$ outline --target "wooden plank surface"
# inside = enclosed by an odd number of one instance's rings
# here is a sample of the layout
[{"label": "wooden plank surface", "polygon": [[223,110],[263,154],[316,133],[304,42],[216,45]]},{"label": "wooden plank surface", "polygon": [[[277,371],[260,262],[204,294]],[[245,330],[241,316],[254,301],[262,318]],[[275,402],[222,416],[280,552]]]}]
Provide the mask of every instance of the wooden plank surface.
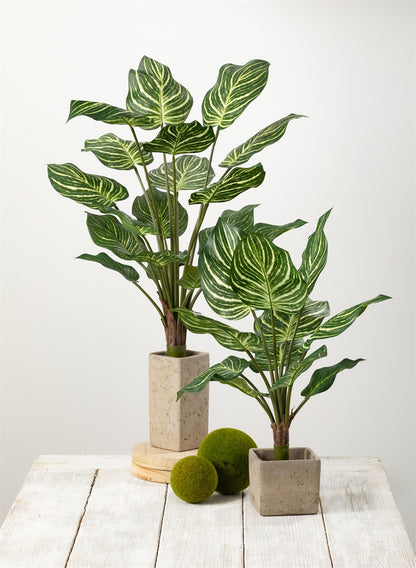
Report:
[{"label": "wooden plank surface", "polygon": [[5,568],[56,568],[65,566],[71,550],[82,512],[94,478],[95,470],[90,468],[82,471],[58,471],[45,468],[31,470],[9,513],[4,522],[0,534],[0,567]]},{"label": "wooden plank surface", "polygon": [[412,568],[416,566],[415,555],[381,463],[377,458],[331,458],[322,460],[321,499],[327,534],[333,562],[334,568]]},{"label": "wooden plank surface", "polygon": [[249,490],[247,490],[244,502],[245,568],[269,567],[278,568],[331,568],[331,561],[326,539],[321,511],[315,515],[285,516],[260,516],[250,501]]},{"label": "wooden plank surface", "polygon": [[153,483],[135,478],[127,468],[99,470],[67,568],[116,568],[127,567],[154,568],[157,552],[167,488],[166,484]]},{"label": "wooden plank surface", "polygon": [[179,500],[167,485],[140,480],[131,475],[131,456],[40,456],[35,462],[0,531],[0,568],[189,568],[272,568],[281,566],[300,568],[373,568],[412,568],[416,567],[415,556],[380,460],[373,458],[322,458],[321,500],[322,514],[310,516],[278,517],[261,517],[250,503],[248,490],[236,496],[214,495],[203,504],[191,505]]},{"label": "wooden plank surface", "polygon": [[243,568],[242,498],[242,494],[227,496],[216,493],[207,501],[197,504],[189,504],[179,499],[169,486],[168,495],[163,523],[158,556],[156,568]]}]

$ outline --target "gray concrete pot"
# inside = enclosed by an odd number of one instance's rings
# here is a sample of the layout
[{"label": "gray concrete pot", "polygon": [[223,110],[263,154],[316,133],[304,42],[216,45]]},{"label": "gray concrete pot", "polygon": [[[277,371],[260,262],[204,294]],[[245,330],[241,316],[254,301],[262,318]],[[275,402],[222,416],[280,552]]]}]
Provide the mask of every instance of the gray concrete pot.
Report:
[{"label": "gray concrete pot", "polygon": [[208,416],[209,394],[208,387],[199,393],[191,394],[185,393],[177,403],[177,392],[202,372],[209,368],[209,354],[204,352],[187,351],[188,355],[182,358],[168,357],[164,351],[149,354],[149,411],[150,445],[154,447],[179,452],[197,448],[202,440],[208,434]]},{"label": "gray concrete pot", "polygon": [[275,460],[273,449],[251,448],[249,452],[250,498],[257,511],[263,516],[314,514],[318,513],[321,461],[309,448],[289,448],[289,460]]}]

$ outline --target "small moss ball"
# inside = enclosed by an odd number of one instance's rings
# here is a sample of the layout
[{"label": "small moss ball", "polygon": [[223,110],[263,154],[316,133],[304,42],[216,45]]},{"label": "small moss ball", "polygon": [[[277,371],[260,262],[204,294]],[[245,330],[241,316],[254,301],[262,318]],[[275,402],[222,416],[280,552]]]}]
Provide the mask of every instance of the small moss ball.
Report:
[{"label": "small moss ball", "polygon": [[170,482],[172,489],[177,496],[188,503],[199,503],[209,498],[215,490],[218,482],[218,478],[216,469],[210,461],[203,457],[195,455],[186,457],[177,462],[172,469],[170,478]]},{"label": "small moss ball", "polygon": [[250,448],[257,447],[253,439],[245,433],[239,430],[231,428],[222,428],[213,431],[207,435],[201,443],[197,455],[206,458],[214,465],[218,475],[218,479],[217,492],[224,494],[236,494],[249,486],[248,453]]}]

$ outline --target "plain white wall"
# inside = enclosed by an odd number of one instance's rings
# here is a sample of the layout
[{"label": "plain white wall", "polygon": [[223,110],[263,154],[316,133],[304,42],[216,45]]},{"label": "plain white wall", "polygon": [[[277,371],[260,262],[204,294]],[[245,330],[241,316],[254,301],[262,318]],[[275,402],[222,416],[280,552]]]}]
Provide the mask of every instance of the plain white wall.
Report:
[{"label": "plain white wall", "polygon": [[[339,376],[333,388],[310,402],[292,425],[292,443],[310,446],[320,455],[380,456],[411,537],[415,538],[414,257],[414,2],[222,2],[3,2],[2,227],[3,231],[2,442],[2,515],[6,513],[36,455],[47,453],[89,453],[128,454],[135,443],[147,439],[147,353],[163,348],[162,330],[151,308],[124,279],[93,264],[74,260],[79,253],[96,251],[85,228],[85,208],[59,196],[47,183],[46,163],[73,162],[83,169],[119,179],[136,192],[133,175],[106,170],[91,154],[79,152],[85,140],[112,131],[128,137],[128,132],[81,117],[65,125],[71,98],[97,100],[123,106],[127,90],[127,75],[144,53],[170,66],[175,77],[189,88],[196,102],[190,118],[199,118],[201,97],[214,84],[220,64],[263,58],[271,63],[269,83],[262,95],[218,141],[216,164],[228,151],[267,124],[293,111],[310,117],[291,124],[284,139],[259,155],[267,173],[263,187],[248,192],[226,207],[239,208],[248,203],[259,203],[256,219],[280,224],[301,217],[310,224],[281,238],[280,245],[288,248],[297,262],[318,217],[330,207],[334,208],[327,225],[330,258],[313,297],[329,300],[333,313],[383,292],[395,299],[370,307],[347,333],[328,342],[328,365],[344,357],[364,357],[367,361]],[[222,385],[212,385],[210,429],[226,426],[241,428],[253,436],[259,445],[271,445],[270,427],[256,404]],[[207,336],[190,336],[189,347],[210,351],[212,363],[221,360],[227,353]],[[213,224],[222,206],[213,207],[207,222]]]}]

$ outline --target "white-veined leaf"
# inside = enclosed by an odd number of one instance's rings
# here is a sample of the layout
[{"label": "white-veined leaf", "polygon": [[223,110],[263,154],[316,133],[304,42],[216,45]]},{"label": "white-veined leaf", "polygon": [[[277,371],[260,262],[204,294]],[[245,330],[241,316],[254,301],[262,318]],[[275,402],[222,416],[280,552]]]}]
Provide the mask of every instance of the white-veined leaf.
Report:
[{"label": "white-veined leaf", "polygon": [[201,285],[198,268],[195,266],[187,266],[184,271],[183,276],[179,279],[178,284],[183,288],[189,290],[193,290],[201,287]]},{"label": "white-veined leaf", "polygon": [[[209,165],[209,159],[191,155],[182,155],[175,161],[176,179],[176,187],[177,191],[184,190],[196,190],[204,187],[206,182],[209,183],[215,175],[213,170]],[[150,171],[149,175],[152,187],[156,187],[165,190],[169,187],[170,191],[173,191],[174,184],[173,165],[171,161],[165,170],[165,164],[160,165],[157,169]]]},{"label": "white-veined leaf", "polygon": [[[136,164],[142,165],[142,161],[140,153],[135,142],[121,139],[114,134],[108,133],[97,139],[86,140],[82,151],[91,151],[105,166],[119,170],[128,170],[133,169]],[[145,165],[150,164],[153,160],[153,155],[142,148],[142,154]]]},{"label": "white-veined leaf", "polygon": [[202,106],[202,110],[204,125],[209,126],[217,126],[223,129],[231,125],[236,119],[245,109],[261,92],[267,83],[269,63],[262,60],[253,60],[241,66],[230,64],[223,65],[220,69],[217,81],[213,87],[208,91],[204,98]]},{"label": "white-veined leaf", "polygon": [[137,235],[133,235],[125,229],[119,221],[112,215],[95,215],[87,213],[87,226],[93,242],[97,245],[110,250],[119,257],[125,260],[134,260],[141,253],[146,251],[144,244]]},{"label": "white-veined leaf", "polygon": [[126,199],[128,195],[127,189],[117,181],[107,177],[90,174],[83,172],[76,165],[69,163],[64,164],[52,164],[48,165],[48,176],[52,186],[60,194],[86,206],[96,209],[113,205],[115,202]]},{"label": "white-veined leaf", "polygon": [[209,334],[213,336],[219,344],[228,349],[239,351],[243,351],[248,350],[254,352],[262,351],[263,347],[260,338],[253,333],[247,332],[242,332],[214,319],[193,312],[183,308],[176,308],[175,312],[179,313],[181,320],[189,331],[198,334]]},{"label": "white-veined leaf", "polygon": [[351,369],[364,359],[351,360],[346,358],[340,362],[332,366],[319,369],[314,372],[308,385],[302,390],[301,395],[307,398],[326,391],[331,387],[338,373],[347,369]]},{"label": "white-veined leaf", "polygon": [[86,116],[98,121],[103,122],[108,124],[137,126],[148,129],[151,123],[146,117],[140,116],[127,110],[104,103],[80,100],[72,100],[70,106],[70,112],[67,121],[78,116]]},{"label": "white-veined leaf", "polygon": [[221,215],[222,220],[226,223],[231,224],[235,226],[242,231],[249,231],[253,230],[254,222],[254,209],[259,205],[255,204],[251,204],[253,205],[248,205],[237,211],[229,210],[225,210]]},{"label": "white-veined leaf", "polygon": [[327,350],[326,346],[321,346],[321,347],[302,360],[298,360],[293,362],[289,367],[283,376],[275,383],[274,383],[270,389],[270,392],[279,388],[284,388],[291,387],[299,376],[303,373],[307,371],[315,361],[323,357],[327,357]]},{"label": "white-veined leaf", "polygon": [[182,389],[178,391],[177,396],[178,399],[186,392],[196,393],[202,391],[207,386],[210,381],[230,381],[240,376],[242,372],[246,369],[250,362],[234,356],[229,356],[223,361],[210,367],[210,368],[199,375],[189,383]]},{"label": "white-veined leaf", "polygon": [[230,200],[251,188],[257,187],[264,181],[265,173],[262,164],[257,164],[249,168],[235,168],[226,176],[219,181],[204,189],[191,194],[189,204],[214,203],[225,202]]},{"label": "white-veined leaf", "polygon": [[298,219],[293,222],[278,226],[279,225],[275,225],[264,223],[256,223],[252,229],[252,231],[259,235],[267,238],[268,240],[273,241],[278,237],[286,232],[295,228],[298,228],[306,224],[306,222],[300,219]]},{"label": "white-veined leaf", "polygon": [[144,144],[144,148],[148,151],[166,153],[172,155],[195,153],[201,152],[208,148],[215,140],[215,136],[212,128],[203,126],[196,120],[189,123],[183,123],[176,125],[171,125],[163,127],[157,135],[155,139]]},{"label": "white-veined leaf", "polygon": [[240,241],[235,250],[231,266],[231,284],[238,297],[247,305],[255,309],[273,309],[284,312],[297,313],[305,303],[307,295],[306,286],[293,264],[288,252],[276,246],[264,237],[253,234],[249,234]]},{"label": "white-veined leaf", "polygon": [[139,275],[135,269],[131,266],[122,264],[114,260],[105,253],[100,253],[97,255],[83,254],[76,258],[80,259],[96,262],[107,268],[115,271],[121,274],[125,278],[129,281],[134,282],[139,280]]},{"label": "white-veined leaf", "polygon": [[218,165],[222,167],[233,167],[238,166],[246,162],[256,153],[281,139],[285,133],[288,125],[291,120],[304,117],[304,115],[291,114],[269,125],[261,130],[245,142],[228,153],[227,157]]},{"label": "white-veined leaf", "polygon": [[235,249],[243,234],[241,230],[234,226],[226,223],[220,217],[215,227],[200,234],[200,252],[198,265],[203,293],[208,304],[217,314],[228,319],[241,319],[250,313],[250,308],[243,303],[231,286],[230,275],[230,268]]},{"label": "white-veined leaf", "polygon": [[129,90],[126,102],[127,109],[133,113],[143,116],[150,122],[150,126],[141,126],[145,129],[152,129],[169,124],[178,124],[184,122],[189,113],[192,106],[193,100],[188,90],[174,79],[169,67],[144,55],[137,70],[129,70]]},{"label": "white-veined leaf", "polygon": [[311,292],[319,276],[326,264],[327,259],[328,243],[324,231],[324,227],[331,211],[331,209],[318,219],[317,227],[313,234],[309,238],[305,251],[303,253],[301,266],[299,269],[299,273],[307,284],[308,290],[308,295]]},{"label": "white-veined leaf", "polygon": [[[140,224],[149,227],[153,227],[153,234],[158,234],[158,229],[153,222],[151,211],[149,208],[148,202],[153,206],[150,190],[146,190],[143,195],[137,196],[133,203],[132,212]],[[170,236],[170,229],[171,219],[169,213],[168,194],[153,188],[152,192],[156,208],[158,212],[161,223],[162,234],[165,238]],[[179,236],[185,232],[188,222],[188,215],[186,209],[178,202],[178,222]]]}]

